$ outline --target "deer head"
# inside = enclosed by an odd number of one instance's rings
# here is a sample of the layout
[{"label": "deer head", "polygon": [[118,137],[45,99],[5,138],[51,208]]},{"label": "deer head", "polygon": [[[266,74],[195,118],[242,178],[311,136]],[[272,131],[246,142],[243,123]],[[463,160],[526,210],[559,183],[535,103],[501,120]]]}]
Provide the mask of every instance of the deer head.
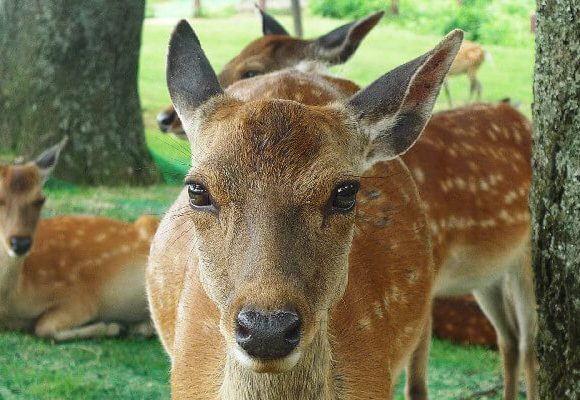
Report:
[{"label": "deer head", "polygon": [[66,136],[61,142],[45,151],[34,161],[19,165],[0,166],[0,241],[10,257],[20,257],[25,255],[29,252],[45,198],[42,193],[42,187],[56,166],[60,153],[66,144]]},{"label": "deer head", "polygon": [[[238,81],[296,65],[302,61],[309,60],[317,61],[332,65],[346,62],[354,53],[364,38],[383,16],[384,12],[378,12],[367,17],[342,26],[316,39],[307,40],[291,37],[282,26],[272,17],[261,10],[263,37],[257,39],[245,47],[242,52],[225,65],[218,77],[221,86],[225,88]],[[156,117],[160,131],[173,133],[184,138],[182,126],[173,106],[169,106]]]},{"label": "deer head", "polygon": [[356,199],[360,175],[376,162],[392,159],[404,152],[417,140],[429,118],[443,80],[462,41],[462,31],[453,31],[433,50],[391,71],[341,104],[310,106],[293,101],[270,99],[242,101],[223,90],[191,27],[182,20],[172,35],[168,56],[167,81],[171,98],[182,121],[192,148],[192,167],[186,178],[186,184],[174,207],[187,213],[195,238],[191,268],[197,268],[204,290],[220,312],[220,327],[231,355],[241,364],[257,372],[281,372],[293,368],[317,333],[326,331],[330,310],[342,296],[347,283],[349,253],[354,233]]}]

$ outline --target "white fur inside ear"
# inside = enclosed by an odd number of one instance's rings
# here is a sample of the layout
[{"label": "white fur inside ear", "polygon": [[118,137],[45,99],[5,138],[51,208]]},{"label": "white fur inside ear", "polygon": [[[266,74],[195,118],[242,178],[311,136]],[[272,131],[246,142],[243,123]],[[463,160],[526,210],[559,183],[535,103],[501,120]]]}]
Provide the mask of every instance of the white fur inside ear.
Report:
[{"label": "white fur inside ear", "polygon": [[302,61],[295,66],[294,65],[294,69],[300,72],[307,73],[326,75],[330,74],[327,64],[319,61],[310,60],[306,60]]},{"label": "white fur inside ear", "polygon": [[366,120],[361,120],[359,124],[360,129],[363,135],[366,135],[369,139],[364,162],[364,169],[367,170],[371,168],[377,163],[383,161],[387,161],[399,156],[388,149],[390,143],[389,134],[397,123],[397,114],[395,114],[371,123]]}]

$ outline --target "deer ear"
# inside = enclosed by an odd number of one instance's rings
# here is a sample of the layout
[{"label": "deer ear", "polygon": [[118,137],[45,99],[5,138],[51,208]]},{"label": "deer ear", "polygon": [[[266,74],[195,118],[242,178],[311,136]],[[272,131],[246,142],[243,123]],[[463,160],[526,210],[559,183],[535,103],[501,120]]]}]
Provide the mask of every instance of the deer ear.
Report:
[{"label": "deer ear", "polygon": [[262,21],[262,30],[264,36],[273,35],[284,35],[289,36],[289,33],[285,29],[278,21],[258,7],[258,9],[261,15]]},{"label": "deer ear", "polygon": [[68,136],[65,136],[59,143],[51,147],[40,154],[35,161],[36,166],[39,168],[42,182],[44,184],[53,171],[56,166],[61,152],[66,145],[68,141]]},{"label": "deer ear", "polygon": [[355,52],[364,38],[383,16],[384,12],[381,11],[364,18],[342,26],[322,36],[311,43],[311,51],[315,59],[327,62],[333,65],[346,62]]},{"label": "deer ear", "polygon": [[369,137],[370,144],[367,153],[367,166],[371,166],[376,162],[394,158],[408,150],[419,137],[429,119],[443,81],[462,43],[463,34],[462,30],[454,30],[445,37],[438,46],[429,52],[389,72],[349,99],[347,107],[354,112],[361,131]]},{"label": "deer ear", "polygon": [[186,113],[195,109],[212,97],[223,93],[215,73],[200,45],[199,40],[190,25],[183,19],[178,24],[171,36],[167,61],[166,79],[171,99],[180,118]]}]

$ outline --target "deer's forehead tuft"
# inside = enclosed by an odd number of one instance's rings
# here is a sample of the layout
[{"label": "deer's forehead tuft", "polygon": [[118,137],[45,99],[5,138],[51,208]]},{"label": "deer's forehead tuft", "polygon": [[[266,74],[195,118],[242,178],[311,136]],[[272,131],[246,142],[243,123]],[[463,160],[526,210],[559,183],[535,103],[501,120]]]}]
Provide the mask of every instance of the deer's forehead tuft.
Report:
[{"label": "deer's forehead tuft", "polygon": [[24,193],[30,191],[39,185],[40,181],[40,176],[37,168],[32,165],[25,165],[23,166],[15,166],[8,168],[6,168],[3,174],[3,186],[12,192],[17,193]]}]

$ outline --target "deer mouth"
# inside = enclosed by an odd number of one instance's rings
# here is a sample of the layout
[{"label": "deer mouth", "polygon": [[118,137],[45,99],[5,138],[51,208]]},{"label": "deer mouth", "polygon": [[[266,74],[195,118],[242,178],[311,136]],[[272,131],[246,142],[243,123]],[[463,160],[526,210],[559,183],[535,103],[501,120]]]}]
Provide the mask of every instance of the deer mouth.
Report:
[{"label": "deer mouth", "polygon": [[239,346],[235,346],[233,349],[232,354],[239,364],[246,368],[258,373],[281,373],[289,371],[295,367],[302,355],[301,351],[298,349],[293,351],[285,357],[273,359],[262,359],[251,356],[243,349]]}]

